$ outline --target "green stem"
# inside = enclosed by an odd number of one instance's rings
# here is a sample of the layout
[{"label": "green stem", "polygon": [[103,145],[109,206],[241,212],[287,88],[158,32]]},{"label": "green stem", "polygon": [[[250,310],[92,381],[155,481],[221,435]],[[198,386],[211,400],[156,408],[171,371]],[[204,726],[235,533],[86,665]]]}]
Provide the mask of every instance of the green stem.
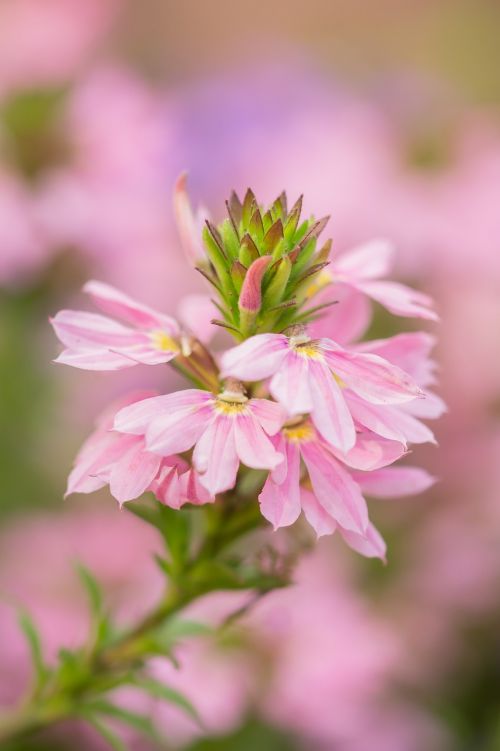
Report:
[{"label": "green stem", "polygon": [[11,744],[63,720],[79,715],[79,708],[85,698],[92,694],[95,678],[107,678],[112,679],[144,662],[145,658],[142,648],[145,639],[170,618],[207,591],[206,584],[196,585],[190,580],[190,574],[206,561],[214,558],[230,544],[251,530],[259,527],[263,518],[252,509],[244,511],[229,500],[229,504],[217,509],[211,528],[204,537],[195,555],[190,558],[171,584],[164,599],[136,625],[116,638],[112,643],[103,646],[87,655],[88,670],[84,679],[76,687],[61,686],[54,674],[41,691],[34,691],[21,707],[8,715],[0,716],[0,747],[8,749]]}]

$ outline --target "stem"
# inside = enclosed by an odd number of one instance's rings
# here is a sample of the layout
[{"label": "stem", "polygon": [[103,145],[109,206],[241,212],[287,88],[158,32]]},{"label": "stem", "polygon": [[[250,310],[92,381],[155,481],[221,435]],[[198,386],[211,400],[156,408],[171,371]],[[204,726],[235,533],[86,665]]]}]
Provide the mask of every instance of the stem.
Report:
[{"label": "stem", "polygon": [[[47,684],[39,691],[34,691],[16,711],[0,717],[0,744],[2,749],[15,742],[65,719],[80,716],[78,711],[85,699],[95,691],[94,682],[96,678],[114,678],[144,664],[148,657],[142,649],[145,639],[170,618],[199,597],[214,589],[207,588],[205,584],[197,585],[190,581],[190,574],[207,560],[212,560],[231,543],[261,524],[263,518],[253,509],[246,513],[228,498],[229,504],[222,504],[216,513],[215,522],[202,540],[197,551],[187,562],[171,584],[164,599],[138,623],[129,630],[116,637],[112,643],[92,651],[86,656],[88,669],[83,680],[73,687],[61,685],[56,674],[52,675]],[[254,586],[257,595],[260,590]]]}]

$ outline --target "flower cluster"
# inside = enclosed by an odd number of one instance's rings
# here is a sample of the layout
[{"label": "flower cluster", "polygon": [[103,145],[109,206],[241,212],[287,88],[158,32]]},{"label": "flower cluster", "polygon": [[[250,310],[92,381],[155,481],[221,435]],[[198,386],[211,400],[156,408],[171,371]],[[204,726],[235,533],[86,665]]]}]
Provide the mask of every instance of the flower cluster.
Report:
[{"label": "flower cluster", "polygon": [[[169,363],[183,373],[195,387],[165,395],[134,395],[107,414],[81,450],[68,482],[68,492],[90,492],[106,485],[121,505],[150,490],[160,502],[176,509],[185,503],[202,504],[215,501],[221,494],[238,491],[238,483],[252,470],[261,487],[259,499],[262,515],[276,528],[292,525],[302,512],[318,536],[338,531],[350,546],[367,556],[385,557],[385,544],[369,520],[364,494],[380,498],[421,492],[434,480],[420,468],[391,466],[407,453],[409,444],[435,440],[421,418],[437,418],[445,407],[428,389],[433,383],[432,336],[418,331],[382,340],[348,342],[349,336],[337,334],[346,306],[356,316],[355,308],[369,296],[397,315],[436,319],[429,297],[383,278],[389,270],[392,248],[380,240],[330,259],[331,242],[317,243],[329,218],[301,220],[301,197],[289,211],[284,193],[267,209],[262,209],[249,189],[242,202],[234,192],[227,204],[227,218],[217,226],[201,212],[193,214],[182,175],[175,189],[175,207],[181,242],[186,254],[214,291],[213,303],[200,299],[199,310],[190,308],[190,329],[101,282],[89,282],[84,289],[104,314],[62,310],[51,321],[65,349],[56,361],[89,370],[116,370],[141,364],[158,365]],[[206,334],[201,342],[193,332],[206,329],[206,315],[211,306],[218,316],[211,321],[233,336],[238,343],[222,352],[210,352]],[[323,332],[331,325],[332,338],[313,333],[319,317]]]}]

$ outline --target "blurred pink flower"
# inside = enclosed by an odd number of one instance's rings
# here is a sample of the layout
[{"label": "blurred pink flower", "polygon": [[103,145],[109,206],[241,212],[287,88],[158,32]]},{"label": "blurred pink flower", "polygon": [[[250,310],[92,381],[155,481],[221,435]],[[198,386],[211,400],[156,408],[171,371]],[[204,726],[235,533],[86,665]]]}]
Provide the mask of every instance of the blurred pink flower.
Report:
[{"label": "blurred pink flower", "polygon": [[87,62],[97,43],[108,29],[122,3],[118,0],[4,0],[0,7],[0,96],[19,88],[31,89],[41,86],[56,86],[64,84]]}]

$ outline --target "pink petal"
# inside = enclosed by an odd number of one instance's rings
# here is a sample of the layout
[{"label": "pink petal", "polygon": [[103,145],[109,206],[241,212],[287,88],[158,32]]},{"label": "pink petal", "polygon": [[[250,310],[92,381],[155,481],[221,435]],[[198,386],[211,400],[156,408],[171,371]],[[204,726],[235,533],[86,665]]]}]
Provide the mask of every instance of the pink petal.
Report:
[{"label": "pink petal", "polygon": [[325,511],[331,516],[344,528],[361,533],[365,531],[368,524],[368,513],[366,503],[357,485],[351,477],[324,447],[316,442],[302,443],[302,453],[311,481],[316,498]]},{"label": "pink petal", "polygon": [[73,493],[90,493],[105,486],[108,482],[110,469],[130,448],[138,443],[143,446],[142,440],[132,436],[126,436],[115,433],[98,431],[89,437],[82,447],[76,459],[74,467],[68,478],[66,496]]},{"label": "pink petal", "polygon": [[313,402],[312,418],[315,426],[325,440],[345,453],[355,445],[356,435],[353,420],[341,390],[325,362],[311,360],[309,364],[311,390]]},{"label": "pink petal", "polygon": [[282,363],[289,349],[287,337],[277,334],[261,334],[249,338],[241,344],[227,351],[221,358],[221,364],[222,376],[232,376],[247,381],[260,380],[269,376],[276,372]]},{"label": "pink petal", "polygon": [[403,466],[405,467],[389,467],[370,472],[354,472],[353,476],[362,489],[363,493],[376,498],[398,498],[402,496],[418,494],[425,491],[437,481],[425,470],[417,467]]},{"label": "pink petal", "polygon": [[278,466],[283,460],[283,456],[274,449],[273,445],[254,416],[252,415],[239,415],[234,418],[234,435],[236,451],[241,462],[248,467],[256,469],[268,469],[272,470]]},{"label": "pink petal", "polygon": [[194,409],[213,400],[213,395],[208,392],[197,389],[186,389],[166,395],[157,396],[139,401],[118,411],[114,421],[114,429],[121,432],[139,435],[144,435],[152,420],[161,415],[168,415],[179,410],[183,410],[190,407]]},{"label": "pink petal", "polygon": [[199,476],[194,469],[190,469],[183,473],[180,478],[180,491],[182,503],[186,502],[198,505],[214,502],[215,498],[201,485]]},{"label": "pink petal", "polygon": [[298,354],[290,349],[279,370],[275,374],[271,380],[269,388],[272,396],[283,405],[290,415],[310,412],[313,408],[312,394],[311,394],[309,374],[310,359]]},{"label": "pink petal", "polygon": [[170,507],[176,509],[181,507],[181,501],[180,482],[177,467],[173,466],[163,466],[160,474],[155,480],[149,489],[153,492],[157,500]]},{"label": "pink petal", "polygon": [[161,458],[144,450],[142,442],[137,442],[113,467],[109,482],[111,494],[118,500],[120,504],[134,499],[142,495],[152,482],[159,469]]},{"label": "pink petal", "polygon": [[320,504],[312,492],[304,488],[301,488],[301,505],[308,523],[312,526],[315,531],[318,538],[325,535],[331,534],[336,530],[337,526],[335,521]]},{"label": "pink petal", "polygon": [[392,441],[398,441],[405,445],[406,438],[399,420],[399,412],[397,408],[392,408],[386,405],[372,404],[363,400],[354,393],[347,390],[345,397],[352,416],[358,425],[380,436]]},{"label": "pink petal", "polygon": [[138,302],[110,285],[96,281],[90,281],[83,286],[83,291],[90,295],[96,305],[102,310],[140,328],[150,329],[159,328],[175,336],[179,333],[178,325],[174,319]]},{"label": "pink petal", "polygon": [[386,275],[391,270],[395,251],[394,245],[383,239],[375,239],[342,254],[332,262],[333,274],[342,280],[355,282],[367,279],[376,279]]},{"label": "pink petal", "polygon": [[66,347],[73,349],[103,347],[107,348],[128,346],[144,342],[144,335],[99,314],[80,311],[62,310],[50,321],[59,339]]},{"label": "pink petal", "polygon": [[249,400],[248,407],[261,425],[267,434],[273,436],[280,430],[287,417],[286,412],[281,405],[268,399],[254,399]]},{"label": "pink petal", "polygon": [[343,538],[349,546],[357,552],[367,557],[376,557],[386,562],[386,546],[385,542],[376,528],[370,523],[364,534],[359,534],[339,527],[339,531]]},{"label": "pink petal", "polygon": [[112,351],[100,349],[75,350],[65,349],[54,361],[55,363],[66,364],[80,369],[87,370],[103,371],[108,370],[113,371],[132,367],[137,363],[130,358]]},{"label": "pink petal", "polygon": [[417,317],[429,320],[438,321],[439,317],[432,309],[433,302],[431,298],[424,294],[399,283],[386,281],[367,281],[356,284],[358,289],[385,307],[393,314],[408,317]]},{"label": "pink petal", "polygon": [[400,369],[376,355],[356,353],[344,350],[330,340],[321,340],[326,360],[333,371],[337,375],[356,393],[369,402],[384,404],[397,404],[412,400],[423,393],[410,376]]},{"label": "pink petal", "polygon": [[151,421],[146,431],[146,447],[153,452],[165,456],[186,451],[193,447],[203,433],[209,423],[213,418],[214,413],[212,403],[194,407],[191,406],[173,411],[169,414],[160,415]]},{"label": "pink petal", "polygon": [[300,477],[300,454],[298,446],[289,443],[286,448],[287,458],[287,473],[283,482],[278,484],[269,476],[259,496],[259,501],[262,514],[273,526],[275,530],[293,524],[300,515],[301,509],[299,481]]},{"label": "pink petal", "polygon": [[447,412],[447,408],[445,403],[440,397],[433,393],[429,392],[425,392],[424,398],[416,400],[400,406],[400,409],[416,417],[426,419],[437,419]]},{"label": "pink petal", "polygon": [[174,209],[177,228],[181,243],[182,248],[189,262],[194,266],[205,257],[201,237],[201,231],[200,222],[195,217],[191,205],[187,191],[187,173],[183,172],[179,177],[176,182],[174,189]]},{"label": "pink petal", "polygon": [[394,420],[397,424],[399,429],[403,435],[406,442],[415,444],[430,443],[436,444],[436,440],[433,433],[428,426],[412,415],[404,409],[405,405],[398,407],[385,407],[385,409],[392,411]]},{"label": "pink petal", "polygon": [[387,440],[369,432],[363,432],[357,434],[355,446],[346,454],[339,454],[334,448],[332,451],[340,461],[343,461],[347,466],[364,471],[370,471],[384,467],[396,461],[406,453],[405,445],[400,442],[391,440]]},{"label": "pink petal", "polygon": [[213,495],[230,489],[234,486],[239,463],[234,440],[234,421],[231,417],[223,415],[217,415],[201,437],[196,446],[193,455],[193,462],[196,468],[200,473],[200,483]]},{"label": "pink petal", "polygon": [[369,353],[377,355],[396,365],[412,376],[417,383],[422,387],[426,386],[434,382],[434,374],[435,364],[430,358],[430,353],[435,344],[435,337],[425,332],[407,332],[389,338],[369,341],[356,346],[356,351]]}]

